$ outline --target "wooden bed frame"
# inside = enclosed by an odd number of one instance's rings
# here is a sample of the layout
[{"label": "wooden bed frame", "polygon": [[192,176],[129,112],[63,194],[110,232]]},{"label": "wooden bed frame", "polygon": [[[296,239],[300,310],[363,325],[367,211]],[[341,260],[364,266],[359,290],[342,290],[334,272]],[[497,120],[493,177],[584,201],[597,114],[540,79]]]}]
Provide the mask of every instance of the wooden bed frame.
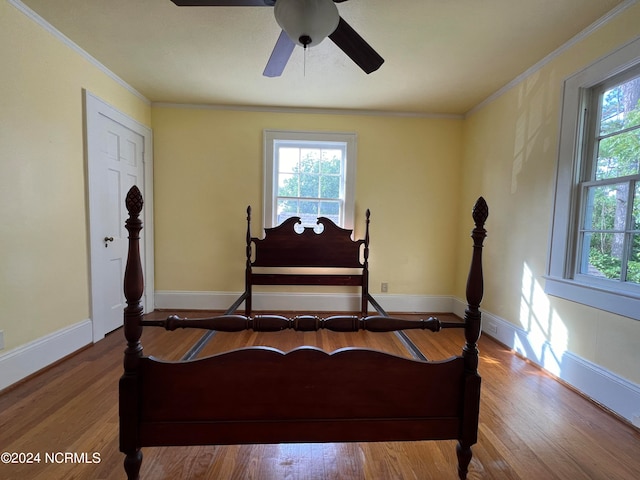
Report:
[{"label": "wooden bed frame", "polygon": [[[481,328],[480,303],[483,295],[482,244],[486,234],[484,225],[489,209],[481,197],[474,207],[473,252],[467,285],[467,306],[464,322],[442,322],[434,318],[416,321],[383,316],[336,316],[323,319],[308,315],[291,318],[274,315],[247,316],[227,314],[210,318],[189,320],[170,315],[166,320],[145,320],[140,300],[143,293],[143,278],[139,250],[140,214],[144,201],[138,189],[134,186],[127,195],[129,250],[124,282],[127,305],[124,312],[124,332],[127,342],[124,358],[124,373],[120,380],[120,449],[125,455],[124,466],[129,480],[138,479],[142,458],[141,446],[207,445],[306,442],[377,442],[457,439],[458,476],[465,480],[472,455],[471,447],[477,440],[480,387],[477,344]],[[276,331],[286,329],[309,331],[324,329],[342,332],[363,330],[387,332],[408,329],[426,329],[436,332],[443,328],[464,328],[465,344],[460,355],[438,362],[410,359],[368,349],[347,348],[328,353],[313,347],[301,347],[286,353],[267,347],[249,347],[187,362],[164,362],[142,354],[141,335],[145,326],[160,326],[170,330],[178,328],[200,328],[212,331]],[[376,382],[371,382],[371,372],[375,372]]]}]

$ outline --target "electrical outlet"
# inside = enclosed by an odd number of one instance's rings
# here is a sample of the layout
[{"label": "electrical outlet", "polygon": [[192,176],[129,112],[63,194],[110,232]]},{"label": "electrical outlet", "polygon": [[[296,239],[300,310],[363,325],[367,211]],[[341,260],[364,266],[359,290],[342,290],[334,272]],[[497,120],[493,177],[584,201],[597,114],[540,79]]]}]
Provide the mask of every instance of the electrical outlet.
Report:
[{"label": "electrical outlet", "polygon": [[0,350],[3,350],[5,346],[4,341],[4,331],[2,330],[0,330]]},{"label": "electrical outlet", "polygon": [[496,323],[489,321],[487,322],[486,322],[483,328],[483,329],[486,333],[491,335],[496,336],[498,332],[498,328]]},{"label": "electrical outlet", "polygon": [[386,282],[382,282],[381,285],[381,292],[384,293],[388,292],[388,283]]}]

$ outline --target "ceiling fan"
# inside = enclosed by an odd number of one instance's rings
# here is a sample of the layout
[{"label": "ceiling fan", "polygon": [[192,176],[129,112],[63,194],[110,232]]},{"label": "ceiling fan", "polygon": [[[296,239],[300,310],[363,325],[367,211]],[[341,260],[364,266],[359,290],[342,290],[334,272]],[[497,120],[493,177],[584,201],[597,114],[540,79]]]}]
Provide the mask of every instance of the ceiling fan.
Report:
[{"label": "ceiling fan", "polygon": [[296,45],[300,45],[305,48],[318,44],[327,36],[342,50],[364,71],[368,74],[378,69],[385,60],[339,15],[335,3],[341,3],[347,0],[170,0],[178,6],[245,6],[274,7],[274,15],[282,30],[262,75],[269,77],[276,77],[281,75]]}]

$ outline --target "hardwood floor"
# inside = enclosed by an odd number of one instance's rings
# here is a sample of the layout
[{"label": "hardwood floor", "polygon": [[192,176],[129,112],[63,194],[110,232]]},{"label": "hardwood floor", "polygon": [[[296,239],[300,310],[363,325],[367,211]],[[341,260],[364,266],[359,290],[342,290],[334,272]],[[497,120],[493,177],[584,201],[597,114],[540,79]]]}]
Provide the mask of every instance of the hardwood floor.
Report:
[{"label": "hardwood floor", "polygon": [[[487,337],[482,337],[479,344],[481,356],[479,369],[483,379],[479,435],[469,473],[469,479],[603,479],[640,479],[640,432],[617,419]],[[0,394],[0,451],[39,454],[39,462],[28,464],[0,464],[0,479],[75,479],[108,480],[125,478],[122,466],[123,455],[118,450],[118,400],[117,383],[122,371],[123,334],[117,330],[103,340],[14,388]],[[455,441],[441,442],[406,442],[367,444],[307,444],[145,448],[140,478],[157,480],[194,479],[322,480],[337,479],[456,479]],[[304,344],[316,345],[328,351],[345,346],[365,346],[407,356],[407,352],[394,335],[363,332],[356,334],[293,332],[263,333],[243,332],[238,334],[217,333],[199,356],[206,355],[246,345],[268,345],[285,350]],[[148,328],[142,336],[145,353],[170,360],[177,359],[202,335],[201,331],[166,331]],[[411,331],[408,335],[432,361],[460,353],[462,342],[462,331],[446,330],[439,333]],[[205,316],[210,312],[179,312],[190,317]],[[166,313],[153,314],[164,318]]]}]

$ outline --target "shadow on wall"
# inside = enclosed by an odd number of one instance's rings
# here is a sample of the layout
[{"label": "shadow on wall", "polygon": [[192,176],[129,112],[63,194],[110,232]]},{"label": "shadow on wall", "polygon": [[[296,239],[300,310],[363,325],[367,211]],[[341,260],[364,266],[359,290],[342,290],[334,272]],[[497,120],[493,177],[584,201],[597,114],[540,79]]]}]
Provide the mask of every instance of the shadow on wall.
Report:
[{"label": "shadow on wall", "polygon": [[526,163],[533,159],[540,159],[544,156],[549,155],[551,150],[555,147],[549,134],[549,126],[558,109],[558,100],[551,94],[557,82],[554,71],[544,77],[538,72],[524,80],[518,90],[518,101],[517,108],[519,113],[516,122],[514,136],[514,147],[511,180],[511,193],[515,194],[518,189],[519,178],[522,174]]},{"label": "shadow on wall", "polygon": [[[546,244],[541,241],[547,226],[535,225],[534,219],[548,219],[544,215],[547,205],[552,205],[552,199],[548,197],[552,189],[554,175],[556,138],[552,130],[557,118],[559,100],[555,94],[559,84],[554,71],[539,70],[522,81],[517,90],[517,115],[514,131],[510,193],[519,197],[510,208],[523,209],[514,219],[514,225],[520,233],[520,242],[510,247],[509,253],[512,257],[511,265],[523,264],[522,271],[519,307],[519,321],[522,329],[514,329],[512,348],[555,375],[560,376],[562,363],[568,347],[569,333],[558,312],[553,309],[550,301],[537,279],[544,272],[538,272],[531,266],[544,264],[539,258],[546,258]],[[517,273],[513,270],[511,278],[515,278]],[[537,245],[531,249],[531,240]]]}]

